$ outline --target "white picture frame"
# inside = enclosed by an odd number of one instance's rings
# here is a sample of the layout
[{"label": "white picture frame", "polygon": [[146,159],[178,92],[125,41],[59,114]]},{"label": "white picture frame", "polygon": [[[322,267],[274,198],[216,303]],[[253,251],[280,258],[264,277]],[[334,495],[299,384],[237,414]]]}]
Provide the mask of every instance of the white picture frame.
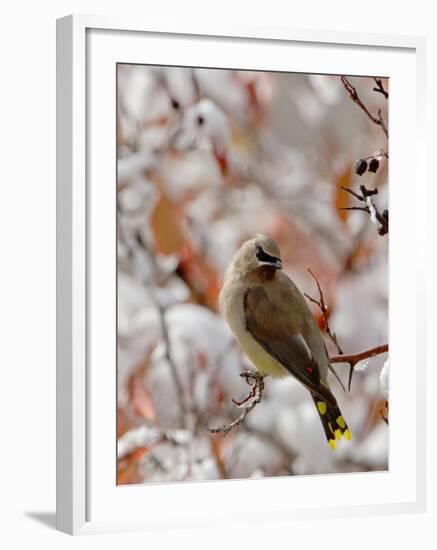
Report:
[{"label": "white picture frame", "polygon": [[[73,15],[57,21],[57,529],[72,534],[167,527],[206,526],[222,521],[236,521],[236,508],[231,504],[239,493],[246,509],[239,512],[238,521],[274,520],[288,518],[316,518],[341,515],[359,515],[424,511],[426,498],[425,432],[426,420],[425,385],[425,322],[424,305],[425,253],[417,238],[424,222],[417,213],[419,199],[425,196],[423,146],[423,105],[425,40],[420,37],[337,33],[320,31],[256,28],[191,28],[156,27],[136,21]],[[191,65],[194,58],[184,60],[184,43],[189,49],[192,39],[209,45],[220,42],[222,53],[207,49],[196,56],[216,56],[209,66],[219,66],[221,55],[228,67],[231,52],[236,65],[253,68],[323,72],[316,54],[302,54],[300,66],[281,65],[281,56],[270,55],[278,46],[300,48],[305,51],[337,48],[336,56],[344,74],[362,74],[366,56],[389,67],[393,64],[391,95],[391,178],[395,178],[401,188],[410,183],[410,196],[392,192],[390,221],[393,233],[390,250],[392,272],[401,254],[403,241],[412,244],[415,251],[412,265],[404,266],[400,283],[392,278],[390,292],[400,292],[401,282],[415,277],[415,292],[405,298],[403,306],[414,321],[412,343],[400,350],[395,342],[405,342],[408,335],[399,321],[397,299],[391,304],[391,363],[413,361],[417,369],[406,377],[397,372],[392,379],[391,414],[394,420],[390,428],[392,445],[401,440],[400,419],[405,419],[399,399],[414,387],[415,417],[408,420],[414,435],[402,460],[392,462],[386,478],[374,478],[361,473],[338,477],[339,498],[313,505],[304,499],[318,484],[329,492],[332,476],[300,478],[121,487],[108,487],[115,454],[106,460],[115,423],[108,407],[115,403],[114,349],[107,351],[108,382],[104,395],[96,396],[92,373],[99,367],[95,359],[112,329],[115,347],[114,317],[115,305],[105,305],[102,299],[109,299],[115,273],[111,193],[108,189],[97,214],[93,198],[95,169],[115,183],[115,159],[110,138],[113,119],[109,113],[116,92],[108,84],[106,68],[114,66],[114,60],[125,62],[151,62],[151,50],[138,48],[140,41],[148,39],[162,46],[157,64]],[[407,150],[398,135],[404,128],[403,123],[413,133],[408,148],[417,151],[414,164],[400,168]],[[107,227],[111,242],[105,251],[96,246],[103,237],[93,224],[98,215],[100,227]],[[97,248],[101,265],[107,267],[108,282],[98,268],[91,268]],[[283,500],[282,487],[291,481],[296,499]],[[409,213],[410,233],[396,213],[406,209]],[[154,509],[144,514],[144,493],[154,501]],[[206,514],[202,503],[214,496]],[[378,499],[371,494],[372,487],[379,487]],[[362,59],[353,60],[357,50],[363,51]],[[93,79],[98,82],[90,94],[89,82]],[[403,89],[396,94],[396,78]],[[97,319],[104,308],[107,319]],[[249,51],[257,47],[256,60]],[[126,37],[117,43],[116,35]],[[402,120],[396,117],[404,108]],[[255,498],[262,492],[266,498]]]}]

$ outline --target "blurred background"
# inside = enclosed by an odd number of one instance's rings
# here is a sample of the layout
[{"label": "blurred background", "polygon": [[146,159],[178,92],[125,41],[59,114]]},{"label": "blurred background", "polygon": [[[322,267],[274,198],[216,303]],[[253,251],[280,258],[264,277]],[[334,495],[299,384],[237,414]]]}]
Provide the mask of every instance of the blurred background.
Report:
[{"label": "blurred background", "polygon": [[[351,99],[339,76],[313,75],[125,65],[117,67],[117,98],[118,356],[117,452],[119,484],[386,470],[388,466],[388,423],[381,417],[386,411],[388,362],[385,354],[357,364],[349,393],[332,376],[329,382],[352,432],[352,441],[340,440],[334,453],[328,446],[313,402],[307,391],[293,379],[267,379],[263,399],[240,426],[226,436],[209,434],[207,428],[231,422],[242,412],[231,400],[242,400],[250,389],[238,374],[250,366],[218,311],[218,297],[226,267],[242,242],[257,233],[267,233],[279,243],[285,270],[301,290],[318,300],[318,289],[307,268],[318,276],[328,308],[329,324],[345,353],[354,353],[388,342],[388,235],[380,236],[375,218],[366,212],[341,209],[361,204],[342,187],[359,192],[360,183],[379,190],[373,201],[382,212],[388,205],[388,159],[378,151],[388,149],[386,136]],[[387,99],[375,90],[374,78],[348,78],[371,113],[379,110],[387,123]],[[374,155],[379,159],[378,171],[356,174],[355,161]],[[336,364],[335,369],[347,388],[348,364]],[[323,332],[325,328],[320,308],[308,302]],[[330,355],[338,354],[329,337],[325,340]]]}]

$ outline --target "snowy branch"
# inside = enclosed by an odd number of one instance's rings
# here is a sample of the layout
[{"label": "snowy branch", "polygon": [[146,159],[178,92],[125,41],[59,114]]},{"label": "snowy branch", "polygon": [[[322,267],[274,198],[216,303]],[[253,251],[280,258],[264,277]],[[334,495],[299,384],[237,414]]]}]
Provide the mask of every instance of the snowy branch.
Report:
[{"label": "snowy branch", "polygon": [[180,407],[182,413],[183,418],[187,412],[187,408],[184,397],[184,392],[181,380],[175,363],[172,356],[170,340],[169,340],[167,324],[165,318],[165,309],[155,301],[155,305],[159,313],[160,318],[161,330],[164,343],[165,352],[165,356],[169,364],[177,394]]},{"label": "snowy branch", "polygon": [[[368,344],[362,322],[380,321],[383,340],[387,309],[387,281],[379,276],[386,271],[386,251],[376,230],[389,231],[385,202],[370,189],[385,185],[389,159],[386,131],[389,79],[377,77],[336,77],[320,75],[293,75],[200,68],[117,65],[117,229],[118,245],[117,316],[117,398],[118,484],[146,483],[361,471],[387,468],[387,429],[375,442],[371,430],[356,431],[360,440],[353,452],[332,456],[316,450],[325,446],[318,421],[307,417],[308,396],[296,382],[270,383],[256,372],[243,373],[247,360],[219,313],[218,300],[224,272],[239,243],[255,232],[270,232],[281,249],[287,268],[300,273],[311,267],[307,298],[333,361],[327,365],[346,392],[349,370],[361,366],[342,351],[364,350]],[[380,370],[381,393],[375,406],[375,384],[354,384],[354,395],[343,395],[345,401],[355,400],[345,413],[351,426],[367,415],[378,418],[379,407],[387,418],[388,372]],[[362,382],[375,381],[378,368],[361,371]],[[339,174],[335,168],[355,159],[355,174],[347,166]],[[341,206],[366,212],[365,216],[340,212]],[[325,288],[323,273],[339,274]],[[358,294],[361,298],[359,312],[352,306]],[[335,140],[339,132],[348,139]],[[343,192],[341,185],[355,190]],[[297,255],[292,247],[298,241]],[[341,276],[353,271],[354,277]]]},{"label": "snowy branch", "polygon": [[381,213],[371,198],[378,193],[378,189],[367,189],[363,184],[360,187],[361,194],[358,193],[346,187],[342,187],[342,189],[349,193],[360,201],[365,203],[365,206],[354,206],[341,208],[341,210],[358,211],[363,211],[369,214],[372,222],[376,225],[380,224],[378,231],[379,235],[383,236],[389,233],[389,215],[388,210],[385,210]]},{"label": "snowy branch", "polygon": [[[168,362],[176,390],[179,406],[181,413],[181,423],[183,426],[185,415],[187,412],[187,406],[185,402],[183,387],[177,368],[172,356],[170,338],[169,340],[168,329],[165,318],[165,309],[158,301],[148,286],[148,281],[142,278],[142,282],[144,287],[147,292],[150,299],[158,312],[161,331],[164,344],[164,350],[165,357]],[[132,265],[135,264],[136,255],[139,253],[139,247],[146,248],[145,244],[139,233],[135,233],[135,239],[129,239],[125,234],[122,226],[119,223],[118,234],[120,240],[126,248]],[[119,202],[117,200],[117,207],[119,214],[118,220],[120,220],[120,214],[121,210]]]}]

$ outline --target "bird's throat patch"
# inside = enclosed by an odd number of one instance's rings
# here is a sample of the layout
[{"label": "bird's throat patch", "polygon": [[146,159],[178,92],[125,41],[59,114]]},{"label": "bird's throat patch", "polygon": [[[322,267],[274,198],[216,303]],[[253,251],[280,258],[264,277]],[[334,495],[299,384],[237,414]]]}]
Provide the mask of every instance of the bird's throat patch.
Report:
[{"label": "bird's throat patch", "polygon": [[261,282],[264,281],[270,281],[274,279],[277,270],[276,267],[269,265],[262,265],[256,269],[256,272],[258,277]]}]

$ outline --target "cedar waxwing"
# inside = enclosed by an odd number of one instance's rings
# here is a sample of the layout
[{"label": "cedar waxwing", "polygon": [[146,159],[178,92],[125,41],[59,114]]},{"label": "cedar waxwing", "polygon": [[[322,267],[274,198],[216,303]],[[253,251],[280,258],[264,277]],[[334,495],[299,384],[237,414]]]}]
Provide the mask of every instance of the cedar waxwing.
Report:
[{"label": "cedar waxwing", "polygon": [[347,439],[351,439],[351,435],[335,399],[329,388],[327,378],[328,370],[332,370],[324,341],[317,324],[302,294],[293,282],[282,270],[281,254],[278,245],[267,235],[258,235],[243,243],[235,255],[225,274],[224,283],[220,296],[220,309],[243,351],[261,374],[281,377],[291,374],[308,389],[315,403],[330,447],[335,450],[337,440],[343,435]]}]

